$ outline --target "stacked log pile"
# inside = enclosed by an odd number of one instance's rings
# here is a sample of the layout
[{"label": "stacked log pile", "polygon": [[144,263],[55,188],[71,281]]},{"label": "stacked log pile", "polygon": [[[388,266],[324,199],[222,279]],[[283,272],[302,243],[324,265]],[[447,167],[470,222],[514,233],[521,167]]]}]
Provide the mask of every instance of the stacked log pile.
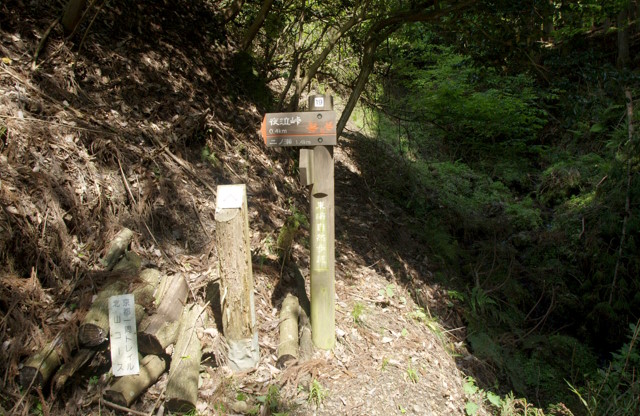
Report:
[{"label": "stacked log pile", "polygon": [[[200,336],[210,320],[204,308],[196,303],[187,304],[189,286],[181,275],[164,276],[156,269],[141,269],[141,258],[128,248],[134,233],[124,229],[114,239],[101,263],[113,278],[98,293],[78,328],[77,351],[68,359],[62,348],[60,335],[28,359],[21,370],[20,381],[24,388],[42,387],[52,379],[52,388],[58,391],[102,350],[109,347],[109,297],[130,293],[134,294],[139,360],[139,373],[115,378],[103,392],[103,404],[125,411],[146,389],[155,384],[165,371],[169,370],[165,394],[166,408],[172,412],[189,412],[195,409],[198,396],[198,385],[202,351]],[[225,268],[227,278],[222,281],[227,299],[223,296],[220,302],[223,310],[223,327],[233,336],[226,341],[246,341],[242,346],[249,346],[239,354],[248,369],[255,366],[259,358],[251,278],[251,256],[243,252],[241,261],[228,261],[233,265],[240,263],[249,269],[241,273],[232,267]],[[288,363],[306,361],[313,351],[308,315],[296,296],[289,295],[283,300],[280,318],[280,338],[277,367],[284,368]],[[242,299],[238,302],[229,302],[230,293],[235,290]],[[231,285],[229,277],[245,276],[249,283],[241,279]],[[243,330],[234,333],[236,327]],[[241,223],[246,224],[246,218]]]},{"label": "stacked log pile", "polygon": [[[201,329],[206,319],[206,313],[200,305],[192,304],[185,308],[189,290],[186,280],[180,275],[163,276],[157,269],[140,270],[141,260],[134,252],[128,250],[133,234],[130,230],[126,229],[116,235],[100,264],[116,278],[106,284],[96,296],[79,327],[77,341],[78,349],[63,365],[62,336],[58,336],[26,360],[20,372],[20,383],[26,389],[33,387],[42,388],[50,379],[53,390],[58,391],[101,351],[109,347],[109,300],[111,296],[133,293],[135,301],[135,310],[140,360],[140,373],[116,378],[103,393],[103,403],[127,408],[171,366],[171,370],[167,390],[168,406],[173,409],[187,412],[195,408],[198,389],[197,383],[199,374],[201,347],[196,329]],[[167,353],[168,347],[175,344],[173,358]],[[179,387],[172,387],[172,383]]]}]

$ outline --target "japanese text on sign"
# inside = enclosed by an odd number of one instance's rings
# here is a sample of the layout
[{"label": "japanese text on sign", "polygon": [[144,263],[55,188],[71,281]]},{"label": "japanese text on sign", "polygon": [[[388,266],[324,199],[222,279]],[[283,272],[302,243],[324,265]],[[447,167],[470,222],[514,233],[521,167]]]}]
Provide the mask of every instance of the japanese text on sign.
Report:
[{"label": "japanese text on sign", "polygon": [[267,146],[302,146],[337,145],[336,126],[336,115],[334,111],[315,111],[313,112],[285,113],[271,113],[265,114],[261,127],[261,134],[264,141]]},{"label": "japanese text on sign", "polygon": [[315,256],[311,257],[313,261],[312,268],[313,271],[328,271],[328,243],[327,220],[327,209],[326,202],[321,200],[315,200],[314,220],[315,224],[313,225],[314,229],[314,248]]},{"label": "japanese text on sign", "polygon": [[301,117],[299,116],[293,116],[291,117],[282,117],[270,118],[269,121],[269,125],[272,126],[282,126],[299,125],[302,121]]},{"label": "japanese text on sign", "polygon": [[135,374],[139,374],[138,348],[137,341],[135,311],[134,294],[127,294],[125,295],[113,296],[109,298],[109,315],[110,339],[112,370],[114,376],[122,376]]}]

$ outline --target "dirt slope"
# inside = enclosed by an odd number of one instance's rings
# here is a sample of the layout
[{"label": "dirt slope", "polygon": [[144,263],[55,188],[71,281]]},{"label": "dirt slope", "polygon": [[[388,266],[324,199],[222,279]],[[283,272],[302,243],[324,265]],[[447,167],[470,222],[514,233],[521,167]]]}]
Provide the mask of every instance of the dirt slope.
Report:
[{"label": "dirt slope", "polygon": [[[309,361],[296,363],[283,371],[275,369],[279,307],[284,295],[304,278],[308,282],[308,233],[303,228],[296,237],[290,266],[281,267],[274,244],[286,219],[297,212],[307,213],[307,192],[297,183],[296,152],[265,149],[256,134],[264,109],[245,97],[251,92],[234,56],[234,46],[216,23],[216,10],[198,2],[131,4],[122,1],[108,2],[89,31],[86,24],[68,39],[55,25],[34,67],[32,57],[44,33],[60,11],[49,3],[11,0],[0,5],[0,363],[0,414],[111,414],[99,402],[100,390],[108,384],[108,364],[97,359],[62,391],[25,394],[15,384],[21,361],[60,333],[64,335],[66,360],[74,353],[76,328],[97,290],[112,276],[100,271],[98,260],[111,237],[124,225],[137,233],[132,247],[147,267],[156,267],[166,274],[183,274],[189,281],[192,300],[207,303],[207,282],[216,278],[213,216],[217,184],[246,183],[248,188],[261,358],[257,371],[233,376],[224,364],[223,342],[215,326],[208,331],[198,409],[201,414],[259,413],[380,415],[397,414],[433,415],[462,414],[469,399],[463,391],[463,378],[451,353],[462,350],[462,323],[456,307],[437,286],[431,286],[427,261],[410,237],[411,220],[379,196],[370,193],[351,153],[363,150],[356,139],[343,139],[336,150],[337,320],[338,343],[332,352],[317,351]],[[166,381],[166,374],[132,408],[149,414],[156,413]],[[431,317],[437,312],[448,330]],[[468,355],[460,362],[472,362]]]}]

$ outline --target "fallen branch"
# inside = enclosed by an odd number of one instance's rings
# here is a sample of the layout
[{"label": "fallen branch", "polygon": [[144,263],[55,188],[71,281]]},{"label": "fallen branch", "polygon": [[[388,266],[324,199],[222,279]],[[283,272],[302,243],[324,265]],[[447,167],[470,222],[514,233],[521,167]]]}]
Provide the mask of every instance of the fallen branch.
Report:
[{"label": "fallen branch", "polygon": [[41,51],[53,28],[57,25],[61,18],[62,17],[58,17],[52,22],[48,28],[44,33],[40,41],[37,46],[33,56],[32,66],[31,69],[34,70],[37,68],[37,60]]},{"label": "fallen branch", "polygon": [[101,401],[105,406],[118,410],[125,412],[130,413],[137,416],[150,416],[146,413],[141,412],[122,406],[117,404],[109,401],[103,398]]},{"label": "fallen branch", "polygon": [[109,246],[107,253],[104,258],[99,261],[107,270],[111,270],[116,264],[120,258],[124,253],[130,244],[133,237],[133,231],[127,228],[124,228],[114,237]]}]

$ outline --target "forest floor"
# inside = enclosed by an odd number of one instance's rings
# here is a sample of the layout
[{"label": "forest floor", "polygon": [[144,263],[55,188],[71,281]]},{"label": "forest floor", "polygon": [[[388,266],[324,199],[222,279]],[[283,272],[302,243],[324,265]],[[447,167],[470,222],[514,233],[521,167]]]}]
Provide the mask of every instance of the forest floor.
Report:
[{"label": "forest floor", "polygon": [[[491,381],[492,371],[466,351],[463,312],[443,287],[433,283],[433,265],[412,238],[414,220],[367,186],[376,179],[363,177],[357,163],[357,152],[377,151],[351,133],[336,146],[336,347],[330,351],[316,351],[308,361],[295,362],[282,370],[276,368],[279,308],[286,293],[294,290],[301,274],[308,290],[308,231],[303,228],[296,237],[288,266],[281,266],[275,244],[280,229],[295,212],[308,213],[308,191],[298,183],[295,151],[265,148],[257,132],[265,109],[246,98],[251,92],[236,70],[235,47],[216,22],[215,10],[193,1],[165,7],[161,2],[138,3],[125,10],[123,2],[109,2],[92,25],[67,38],[55,24],[34,66],[33,54],[58,12],[53,5],[10,0],[0,7],[0,261],[0,414],[76,415],[121,413],[101,404],[101,392],[111,381],[104,351],[60,391],[47,386],[33,394],[20,389],[17,379],[23,360],[61,333],[65,340],[65,359],[74,355],[78,325],[96,293],[111,276],[100,271],[99,260],[112,237],[125,225],[136,233],[132,247],[147,267],[157,267],[164,275],[181,274],[189,281],[191,300],[206,305],[208,283],[217,279],[214,233],[215,187],[220,184],[243,183],[247,186],[261,360],[256,370],[234,375],[225,364],[220,327],[212,327],[204,341],[205,356],[197,410],[201,414],[445,415],[464,415],[468,402],[482,404],[477,414],[486,414],[481,396],[465,393],[463,368]],[[159,415],[167,374],[131,406],[137,412]]]}]

